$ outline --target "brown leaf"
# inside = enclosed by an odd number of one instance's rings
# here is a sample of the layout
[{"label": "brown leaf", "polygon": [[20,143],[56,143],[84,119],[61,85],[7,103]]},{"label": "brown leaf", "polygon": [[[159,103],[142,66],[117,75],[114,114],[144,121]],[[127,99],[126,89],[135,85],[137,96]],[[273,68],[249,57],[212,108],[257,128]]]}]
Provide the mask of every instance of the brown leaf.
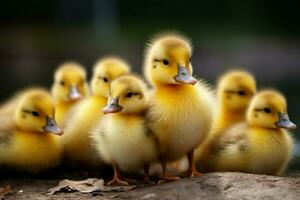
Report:
[{"label": "brown leaf", "polygon": [[48,195],[52,195],[58,192],[65,192],[65,191],[69,192],[73,192],[77,191],[83,193],[103,192],[115,192],[128,191],[135,188],[137,186],[125,186],[115,187],[105,186],[104,184],[104,180],[102,179],[90,178],[85,180],[79,181],[74,181],[66,179],[59,182],[58,186],[57,186],[48,190]]},{"label": "brown leaf", "polygon": [[9,185],[5,186],[7,187],[1,188],[0,189],[0,200],[2,200],[7,196],[13,193],[13,191]]}]

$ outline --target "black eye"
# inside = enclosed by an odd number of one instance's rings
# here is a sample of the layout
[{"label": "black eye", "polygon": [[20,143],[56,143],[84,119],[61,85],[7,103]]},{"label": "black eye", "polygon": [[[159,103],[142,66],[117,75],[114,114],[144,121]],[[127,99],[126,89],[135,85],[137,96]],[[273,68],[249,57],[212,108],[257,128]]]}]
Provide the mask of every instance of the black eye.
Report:
[{"label": "black eye", "polygon": [[40,116],[39,115],[39,113],[35,111],[32,111],[32,115],[36,117]]},{"label": "black eye", "polygon": [[132,91],[131,93],[130,91],[128,94],[127,92],[126,98],[131,98],[133,95]]},{"label": "black eye", "polygon": [[108,78],[104,77],[103,80],[104,82],[108,82]]},{"label": "black eye", "polygon": [[246,94],[244,91],[238,91],[238,95],[243,96]]},{"label": "black eye", "polygon": [[169,63],[169,61],[165,59],[164,58],[163,63],[164,65],[168,65]]},{"label": "black eye", "polygon": [[65,83],[62,79],[62,81],[60,81],[60,85],[63,86],[65,85]]},{"label": "black eye", "polygon": [[264,108],[264,112],[267,113],[271,113],[271,109],[269,108]]}]

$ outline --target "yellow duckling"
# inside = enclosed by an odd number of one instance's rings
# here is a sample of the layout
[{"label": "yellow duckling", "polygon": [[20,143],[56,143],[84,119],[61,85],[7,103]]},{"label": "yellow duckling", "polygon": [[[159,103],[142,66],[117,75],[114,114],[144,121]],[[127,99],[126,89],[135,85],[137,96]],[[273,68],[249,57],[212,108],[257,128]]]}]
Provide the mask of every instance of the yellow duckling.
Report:
[{"label": "yellow duckling", "polygon": [[90,131],[93,126],[100,120],[103,115],[101,109],[105,107],[108,97],[110,83],[116,78],[122,75],[130,73],[130,68],[128,64],[120,58],[112,57],[107,57],[97,62],[94,68],[93,75],[91,82],[92,96],[85,99],[73,108],[71,112],[65,128],[65,133],[63,137],[65,154],[66,158],[70,164],[75,165],[85,166],[89,168],[98,168],[101,163],[94,150],[91,145]]},{"label": "yellow duckling", "polygon": [[52,93],[55,99],[55,106],[56,108],[55,115],[58,125],[63,126],[64,124],[64,120],[66,115],[70,109],[76,102],[83,97],[87,96],[89,93],[88,85],[86,81],[86,72],[82,66],[74,62],[67,62],[58,67],[55,73],[54,82],[52,89]]},{"label": "yellow duckling", "polygon": [[7,118],[8,120],[1,124],[0,131],[0,164],[12,169],[33,173],[38,173],[47,169],[55,166],[59,163],[62,150],[62,146],[61,146],[57,135],[63,134],[62,130],[58,128],[54,119],[54,103],[50,95],[45,90],[39,89],[32,89],[23,94],[19,101],[13,116],[1,116],[1,119]]},{"label": "yellow duckling", "polygon": [[215,127],[219,130],[223,130],[237,123],[241,122],[245,120],[246,111],[249,104],[253,96],[256,92],[256,83],[253,75],[245,71],[239,70],[235,70],[224,74],[219,80],[218,85],[217,91],[218,99],[218,115]]},{"label": "yellow duckling", "polygon": [[[204,143],[196,149],[195,154],[195,160],[198,161],[199,159],[204,160],[210,160],[210,154],[206,152],[209,148],[210,143],[219,138],[218,134],[224,133],[226,129],[238,123],[245,121],[247,108],[253,96],[256,92],[256,83],[253,75],[245,71],[239,70],[233,70],[235,71],[230,71],[221,76],[218,82],[217,92],[218,98],[218,114],[215,122],[214,123],[212,133],[206,139]],[[198,162],[199,168],[201,168],[201,162]]]},{"label": "yellow duckling", "polygon": [[147,105],[148,101],[146,92],[147,90],[145,83],[137,77],[130,75],[125,75],[114,80],[111,85],[110,96],[107,106],[102,110],[106,114],[93,132],[93,137],[100,156],[102,158],[108,163],[113,165],[114,171],[114,178],[107,185],[128,185],[127,179],[122,178],[119,171],[134,172],[144,167],[145,173],[144,181],[149,181],[149,163],[157,159],[155,142],[152,134],[148,128],[145,120],[144,113],[148,107]]},{"label": "yellow duckling", "polygon": [[144,70],[146,77],[153,87],[153,94],[150,101],[150,108],[148,114],[151,129],[154,133],[158,140],[159,146],[160,159],[163,171],[163,176],[161,181],[171,181],[179,178],[166,175],[166,161],[174,161],[186,155],[188,156],[189,166],[188,172],[190,176],[199,175],[195,167],[193,160],[194,149],[203,141],[210,131],[215,113],[215,100],[209,88],[202,82],[196,80],[192,75],[192,67],[191,62],[192,50],[191,45],[188,40],[178,35],[171,34],[159,37],[151,42],[147,50]]},{"label": "yellow duckling", "polygon": [[283,95],[273,90],[265,90],[260,92],[254,97],[249,106],[247,113],[247,118],[246,123],[240,123],[227,130],[216,138],[210,143],[209,149],[210,159],[199,160],[203,164],[199,165],[210,171],[235,171],[251,173],[277,175],[282,174],[291,158],[293,144],[293,140],[287,130],[291,130],[296,128],[296,125],[291,122],[288,118],[286,101]]}]

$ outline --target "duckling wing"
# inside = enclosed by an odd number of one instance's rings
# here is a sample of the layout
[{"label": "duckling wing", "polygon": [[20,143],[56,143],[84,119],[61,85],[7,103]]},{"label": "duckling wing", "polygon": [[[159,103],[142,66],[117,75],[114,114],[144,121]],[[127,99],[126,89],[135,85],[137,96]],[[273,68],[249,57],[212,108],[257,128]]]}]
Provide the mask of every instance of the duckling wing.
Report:
[{"label": "duckling wing", "polygon": [[212,154],[216,155],[217,156],[222,154],[226,154],[233,155],[241,153],[245,151],[249,148],[249,139],[247,133],[247,125],[243,123],[235,126],[227,130],[223,133],[222,134],[218,134],[214,140],[212,140],[212,142],[210,146]]},{"label": "duckling wing", "polygon": [[[149,112],[149,108],[148,108],[143,112],[141,113],[141,117],[143,117],[144,121],[144,125],[145,129],[144,134],[148,137],[152,138],[153,142],[154,140],[155,145],[158,145],[159,144],[159,140],[153,132],[152,127],[151,129],[151,124],[153,120],[154,119],[150,118],[148,112]],[[158,146],[157,147],[158,149]]]},{"label": "duckling wing", "polygon": [[13,136],[13,132],[14,122],[12,118],[4,117],[0,116],[0,146],[4,144],[8,144],[11,140]]},{"label": "duckling wing", "polygon": [[17,95],[1,105],[0,110],[0,145],[4,144],[8,144],[12,137],[13,128],[15,124],[15,120],[14,118],[18,103],[19,103],[20,97],[21,96]]}]

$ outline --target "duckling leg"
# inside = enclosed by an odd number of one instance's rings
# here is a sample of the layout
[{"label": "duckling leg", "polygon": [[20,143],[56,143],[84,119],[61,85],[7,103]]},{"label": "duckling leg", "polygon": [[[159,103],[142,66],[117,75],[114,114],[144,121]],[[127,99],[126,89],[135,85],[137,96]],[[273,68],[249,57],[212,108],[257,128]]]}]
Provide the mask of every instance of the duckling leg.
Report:
[{"label": "duckling leg", "polygon": [[163,170],[162,179],[157,183],[159,184],[161,183],[175,181],[180,179],[180,178],[175,176],[167,175],[167,166],[166,159],[165,157],[161,157],[160,162],[161,162],[162,170]]},{"label": "duckling leg", "polygon": [[188,176],[191,177],[201,176],[202,175],[201,173],[197,171],[194,160],[194,150],[190,151],[187,155],[189,164],[188,172]]},{"label": "duckling leg", "polygon": [[150,164],[149,163],[145,163],[144,168],[144,174],[143,183],[148,184],[154,184],[154,182],[150,180],[149,172]]},{"label": "duckling leg", "polygon": [[107,185],[112,186],[110,185],[124,186],[128,186],[129,184],[129,183],[123,180],[122,179],[119,168],[118,167],[116,164],[113,164],[114,172],[114,176],[112,180],[107,183]]}]

